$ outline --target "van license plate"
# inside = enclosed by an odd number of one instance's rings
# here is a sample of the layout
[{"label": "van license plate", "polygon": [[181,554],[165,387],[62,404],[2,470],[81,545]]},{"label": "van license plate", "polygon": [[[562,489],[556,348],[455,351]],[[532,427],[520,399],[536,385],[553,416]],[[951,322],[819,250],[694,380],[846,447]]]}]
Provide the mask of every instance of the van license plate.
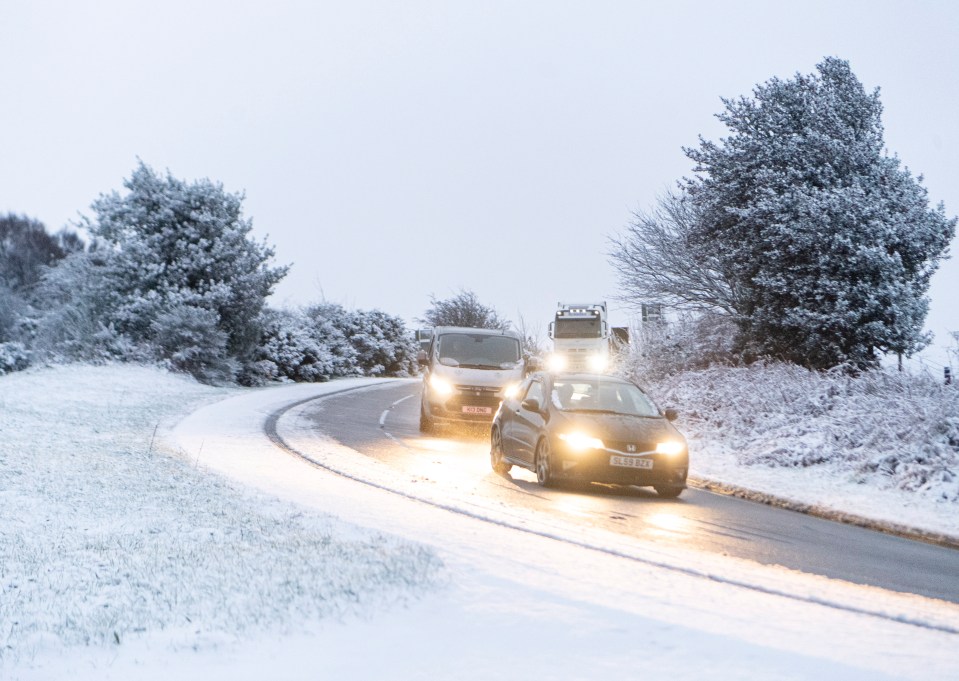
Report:
[{"label": "van license plate", "polygon": [[466,414],[483,415],[492,415],[492,407],[474,406],[466,405],[462,407],[462,413]]},{"label": "van license plate", "polygon": [[618,456],[612,455],[610,461],[610,465],[613,466],[646,469],[653,469],[653,460],[648,458]]}]

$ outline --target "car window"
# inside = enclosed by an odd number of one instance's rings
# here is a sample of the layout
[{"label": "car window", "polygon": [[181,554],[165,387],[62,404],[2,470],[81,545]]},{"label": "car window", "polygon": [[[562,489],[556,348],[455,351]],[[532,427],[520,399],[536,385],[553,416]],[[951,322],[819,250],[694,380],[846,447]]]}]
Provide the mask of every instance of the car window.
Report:
[{"label": "car window", "polygon": [[583,379],[581,380],[555,381],[550,399],[558,409],[570,411],[594,411],[609,412],[640,416],[658,416],[659,412],[654,403],[634,384],[617,381]]},{"label": "car window", "polygon": [[537,380],[532,380],[524,396],[524,399],[536,399],[541,406],[545,406],[544,393],[544,388],[542,382]]}]

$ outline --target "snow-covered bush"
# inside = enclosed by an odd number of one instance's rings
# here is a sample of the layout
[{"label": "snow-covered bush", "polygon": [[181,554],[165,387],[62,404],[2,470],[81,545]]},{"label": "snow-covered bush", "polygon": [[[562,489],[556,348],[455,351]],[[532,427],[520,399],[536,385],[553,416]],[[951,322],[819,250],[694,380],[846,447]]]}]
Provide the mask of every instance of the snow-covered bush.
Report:
[{"label": "snow-covered bush", "polygon": [[341,327],[348,341],[355,351],[357,366],[362,374],[368,376],[395,376],[406,377],[415,373],[417,348],[413,338],[400,319],[377,310],[370,311],[355,311],[342,318]]},{"label": "snow-covered bush", "polygon": [[415,371],[416,347],[411,335],[400,319],[379,311],[350,311],[335,303],[319,303],[302,310],[269,310],[264,314],[263,333],[253,361],[246,367],[241,380],[251,385],[282,377],[296,381],[318,381],[338,377],[361,375],[376,376],[408,376]]},{"label": "snow-covered bush", "polygon": [[30,364],[31,356],[29,352],[22,343],[16,342],[0,342],[0,375],[26,369]]},{"label": "snow-covered bush", "polygon": [[668,376],[650,385],[659,402],[681,408],[683,428],[702,457],[713,451],[731,451],[743,466],[793,467],[830,466],[836,473],[857,480],[876,475],[889,486],[926,493],[954,502],[959,501],[959,390],[925,374],[872,371],[853,376],[839,370],[824,373],[807,370],[792,364],[757,364],[747,367],[715,367]]},{"label": "snow-covered bush", "polygon": [[263,329],[260,343],[254,355],[254,361],[247,366],[241,376],[241,382],[250,385],[258,385],[268,381],[284,378],[300,382],[315,382],[329,380],[334,373],[334,357],[329,348],[313,335],[309,318],[300,311],[267,309],[264,314]]},{"label": "snow-covered bush", "polygon": [[674,321],[667,321],[647,323],[634,333],[629,344],[620,352],[620,369],[641,382],[648,382],[686,371],[705,368],[715,364],[736,364],[737,356],[732,349],[736,330],[734,324],[726,317],[709,314],[682,314]]},{"label": "snow-covered bush", "polygon": [[152,323],[152,333],[158,358],[167,362],[174,371],[189,373],[202,382],[213,384],[232,380],[235,370],[235,361],[231,361],[227,348],[228,334],[219,328],[217,314],[213,310],[186,305],[180,305],[158,315]]},{"label": "snow-covered bush", "polygon": [[350,326],[347,320],[350,314],[343,306],[333,303],[324,302],[307,307],[303,312],[308,320],[310,334],[330,352],[332,364],[332,376],[337,377],[360,375],[360,369],[356,350],[347,338],[344,328]]}]

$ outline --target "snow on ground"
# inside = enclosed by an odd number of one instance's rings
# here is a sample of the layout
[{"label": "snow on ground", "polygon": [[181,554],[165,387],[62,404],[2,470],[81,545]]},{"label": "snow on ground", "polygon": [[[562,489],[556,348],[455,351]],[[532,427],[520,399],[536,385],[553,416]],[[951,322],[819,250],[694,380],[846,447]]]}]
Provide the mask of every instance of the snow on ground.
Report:
[{"label": "snow on ground", "polygon": [[344,388],[384,384],[371,378],[250,390],[210,388],[151,369],[128,367],[61,367],[0,377],[0,677],[18,679],[317,679],[661,678],[680,679],[950,679],[959,676],[959,606],[717,556],[709,556],[592,532],[552,517],[524,516],[483,504],[459,506],[440,491],[392,478],[384,467],[320,436],[292,408],[277,426],[286,443],[349,477],[306,464],[267,441],[262,428],[268,416],[284,405]]},{"label": "snow on ground", "polygon": [[748,367],[711,369],[686,372],[651,385],[659,403],[678,407],[682,416],[678,424],[690,440],[692,474],[707,481],[745,488],[817,509],[825,515],[853,515],[882,524],[959,541],[959,387],[925,375],[876,372],[857,378],[836,374],[823,374],[783,364],[757,365]]}]

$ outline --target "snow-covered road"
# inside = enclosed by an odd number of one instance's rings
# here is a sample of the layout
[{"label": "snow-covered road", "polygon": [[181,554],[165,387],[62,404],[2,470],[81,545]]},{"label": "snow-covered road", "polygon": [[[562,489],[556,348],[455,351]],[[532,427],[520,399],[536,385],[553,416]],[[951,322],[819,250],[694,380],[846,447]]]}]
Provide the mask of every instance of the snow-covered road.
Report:
[{"label": "snow-covered road", "polygon": [[904,595],[734,559],[646,543],[610,533],[592,531],[556,517],[519,516],[510,508],[460,506],[439,491],[398,477],[388,467],[317,435],[299,407],[287,410],[275,425],[286,446],[321,464],[312,466],[269,441],[263,428],[272,415],[291,404],[341,390],[366,386],[373,390],[387,382],[359,379],[320,385],[298,385],[246,393],[200,409],[178,425],[171,435],[175,443],[204,467],[276,495],[367,527],[386,531],[433,547],[446,563],[448,588],[400,612],[393,612],[359,626],[325,627],[321,636],[283,642],[285,660],[313,653],[328,669],[347,670],[357,678],[491,678],[597,678],[613,673],[627,678],[663,675],[672,678],[953,678],[959,669],[959,607],[939,601]]}]

